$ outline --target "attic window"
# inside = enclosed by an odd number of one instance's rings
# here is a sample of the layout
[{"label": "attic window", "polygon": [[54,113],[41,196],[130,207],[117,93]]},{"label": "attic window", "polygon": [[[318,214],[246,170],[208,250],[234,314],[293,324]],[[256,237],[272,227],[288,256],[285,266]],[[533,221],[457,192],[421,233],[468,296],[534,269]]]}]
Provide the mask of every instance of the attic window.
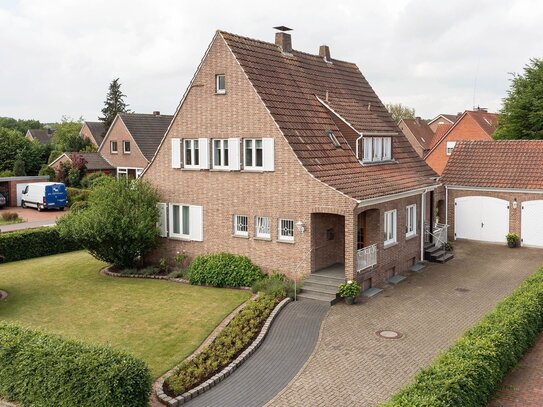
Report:
[{"label": "attic window", "polygon": [[341,145],[338,140],[333,131],[329,130],[326,131],[328,132],[326,132],[331,141],[334,146],[334,147],[339,148],[341,147]]},{"label": "attic window", "polygon": [[224,94],[226,93],[225,82],[225,75],[223,74],[220,74],[216,75],[216,94]]},{"label": "attic window", "polygon": [[362,161],[365,163],[381,162],[392,161],[392,137],[363,137],[363,157]]}]

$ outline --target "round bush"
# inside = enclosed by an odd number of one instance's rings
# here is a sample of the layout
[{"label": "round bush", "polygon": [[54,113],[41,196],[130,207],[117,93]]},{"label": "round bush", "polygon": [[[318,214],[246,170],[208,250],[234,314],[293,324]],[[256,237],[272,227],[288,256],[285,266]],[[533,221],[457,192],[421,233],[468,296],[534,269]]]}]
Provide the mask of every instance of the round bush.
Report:
[{"label": "round bush", "polygon": [[231,287],[248,287],[264,277],[259,267],[253,264],[250,259],[245,256],[240,256],[224,252],[219,253],[199,256],[190,264],[188,271],[188,277],[191,284],[205,285],[209,285],[217,287],[222,287],[226,286]]}]

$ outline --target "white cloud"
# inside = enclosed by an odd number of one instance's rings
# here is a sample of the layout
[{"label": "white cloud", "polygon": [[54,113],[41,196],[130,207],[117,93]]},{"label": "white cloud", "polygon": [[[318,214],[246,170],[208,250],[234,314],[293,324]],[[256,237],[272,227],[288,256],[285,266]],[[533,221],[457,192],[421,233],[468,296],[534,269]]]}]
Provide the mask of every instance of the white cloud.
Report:
[{"label": "white cloud", "polygon": [[385,2],[329,1],[296,2],[283,0],[268,2],[231,1],[226,8],[223,2],[204,0],[193,2],[163,0],[159,2],[120,0],[50,0],[11,0],[0,4],[0,42],[3,46],[0,55],[0,115],[54,121],[64,114],[94,119],[99,115],[108,84],[114,77],[120,77],[131,108],[139,112],[159,111],[173,113],[216,28],[265,40],[273,40],[273,25],[293,26],[293,44],[296,49],[316,53],[321,43],[330,45],[333,57],[356,62],[384,102],[399,102],[412,106],[425,118],[440,112],[455,113],[473,106],[475,76],[477,80],[475,103],[496,110],[508,86],[508,72],[519,72],[531,57],[541,57],[540,40],[543,35],[543,5],[536,0],[502,1],[470,1],[438,2],[427,0],[397,0]]}]

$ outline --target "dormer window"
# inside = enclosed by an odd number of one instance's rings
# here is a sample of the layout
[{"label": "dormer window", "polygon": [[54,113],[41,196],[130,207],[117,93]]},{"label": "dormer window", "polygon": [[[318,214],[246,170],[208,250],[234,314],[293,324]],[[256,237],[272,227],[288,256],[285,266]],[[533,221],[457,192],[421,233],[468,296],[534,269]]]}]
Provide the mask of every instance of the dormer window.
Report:
[{"label": "dormer window", "polygon": [[226,93],[225,82],[225,75],[223,74],[220,74],[216,75],[216,94],[224,94]]},{"label": "dormer window", "polygon": [[363,162],[368,163],[388,161],[392,160],[392,153],[391,149],[392,145],[392,137],[364,137],[363,140],[364,141],[363,148]]},{"label": "dormer window", "polygon": [[326,132],[332,143],[334,147],[338,148],[341,147],[341,146],[336,136],[333,131],[329,130],[326,131]]},{"label": "dormer window", "polygon": [[456,142],[454,141],[447,141],[446,146],[446,155],[449,156],[451,155],[456,144]]}]

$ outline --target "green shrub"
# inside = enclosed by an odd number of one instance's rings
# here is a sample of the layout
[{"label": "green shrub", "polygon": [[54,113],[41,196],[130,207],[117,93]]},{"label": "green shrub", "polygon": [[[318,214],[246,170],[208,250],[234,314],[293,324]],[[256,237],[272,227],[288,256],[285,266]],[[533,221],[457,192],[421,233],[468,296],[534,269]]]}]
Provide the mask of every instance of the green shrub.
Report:
[{"label": "green shrub", "polygon": [[543,328],[543,267],[528,279],[508,297],[501,302],[474,327],[470,329],[450,348],[416,376],[413,382],[394,396],[385,406],[390,407],[403,406],[454,407],[485,406],[492,397],[507,372],[515,366],[523,355],[532,345],[535,339]]},{"label": "green shrub", "polygon": [[123,352],[115,351],[108,347],[97,346],[66,340],[60,337],[7,324],[0,324],[0,397],[28,406],[147,406],[152,383],[149,370],[144,362]]},{"label": "green shrub", "polygon": [[77,202],[84,202],[88,201],[91,191],[86,189],[82,189],[70,187],[67,187],[66,189],[68,206],[73,206],[71,205]]},{"label": "green shrub", "polygon": [[195,387],[208,379],[232,362],[258,335],[264,323],[278,302],[274,297],[262,296],[255,300],[249,302],[218,335],[212,343],[200,354],[190,361],[182,363],[176,370],[174,374],[167,379],[165,383],[166,392],[175,397]]},{"label": "green shrub", "polygon": [[81,184],[82,188],[88,189],[92,189],[96,186],[100,185],[104,182],[108,182],[114,178],[102,172],[95,172],[97,173],[93,173],[86,176],[81,180]]},{"label": "green shrub", "polygon": [[209,285],[219,287],[241,287],[239,286],[249,287],[256,281],[264,277],[259,267],[253,264],[249,258],[224,252],[213,254],[197,256],[189,266],[188,273],[190,284]]},{"label": "green shrub", "polygon": [[8,262],[45,256],[72,251],[81,249],[81,247],[74,241],[60,237],[57,227],[44,227],[39,228],[0,234],[0,256],[4,262]]},{"label": "green shrub", "polygon": [[3,212],[1,218],[2,216],[2,220],[9,222],[17,221],[19,218],[18,214],[16,212],[12,212],[8,211],[9,212]]},{"label": "green shrub", "polygon": [[40,169],[38,175],[43,176],[49,176],[49,180],[52,181],[55,177],[56,174],[53,168],[49,167],[47,164],[43,164]]},{"label": "green shrub", "polygon": [[14,176],[13,171],[9,170],[3,170],[5,171],[0,171],[0,178],[5,177],[12,177]]},{"label": "green shrub", "polygon": [[[272,274],[255,282],[252,286],[253,293],[257,293],[259,292],[278,299],[282,299],[287,297],[294,298],[295,289],[294,282],[283,275],[274,271]],[[300,287],[296,286],[296,293],[300,293]]]}]

